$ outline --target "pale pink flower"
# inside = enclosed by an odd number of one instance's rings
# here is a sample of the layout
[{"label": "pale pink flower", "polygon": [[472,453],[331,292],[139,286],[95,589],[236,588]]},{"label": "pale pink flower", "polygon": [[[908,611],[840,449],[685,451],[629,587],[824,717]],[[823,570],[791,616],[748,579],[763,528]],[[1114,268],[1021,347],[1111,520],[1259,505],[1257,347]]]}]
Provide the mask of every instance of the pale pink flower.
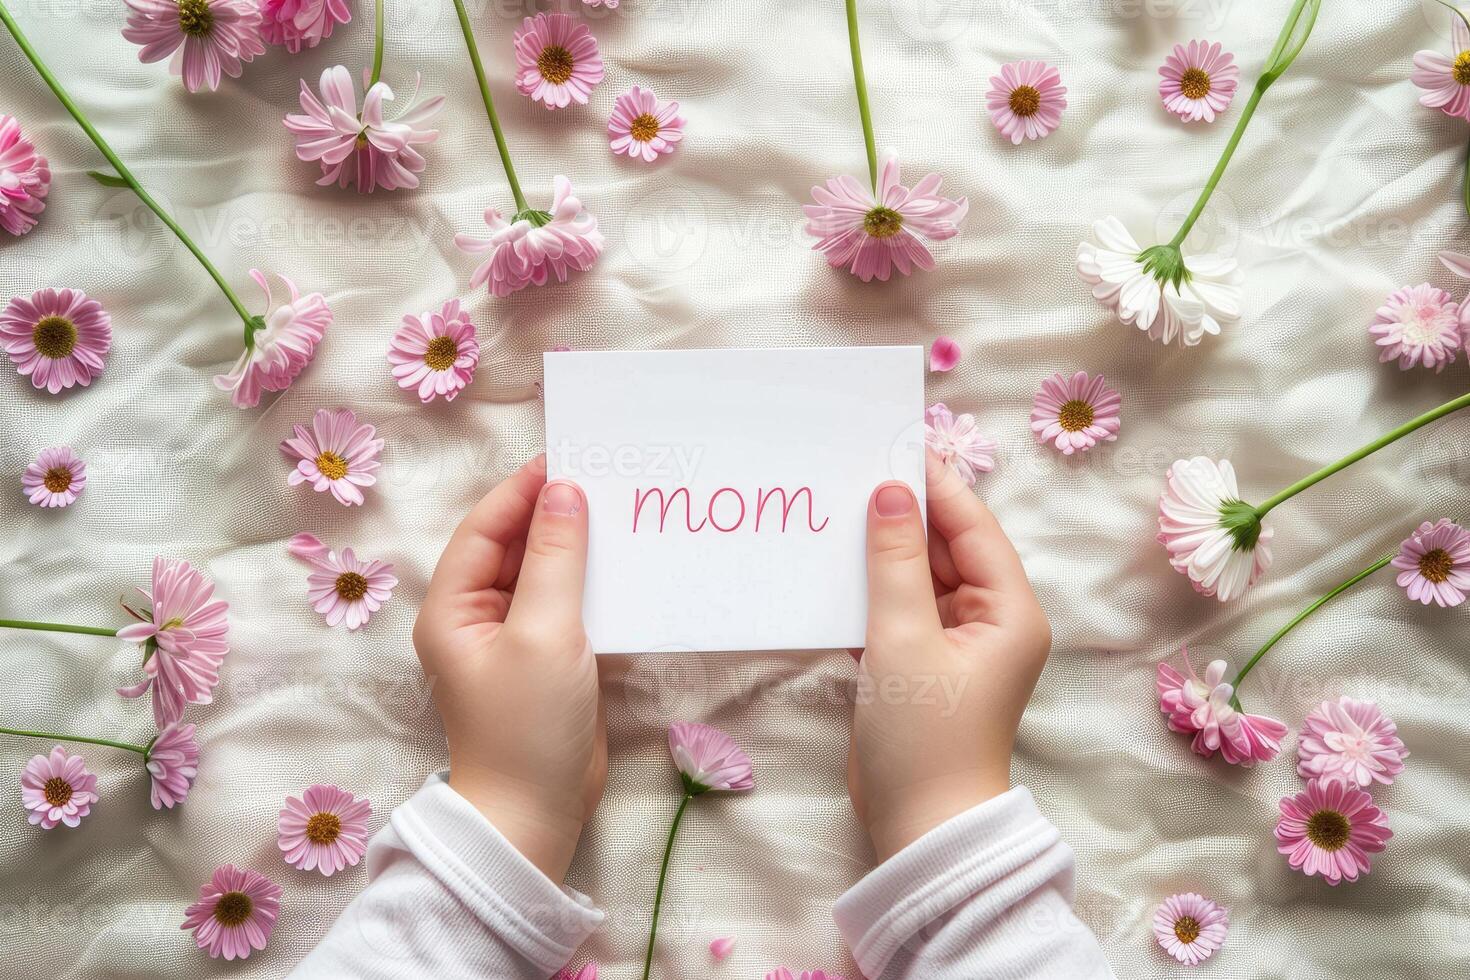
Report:
[{"label": "pale pink flower", "polygon": [[398,581],[393,572],[393,565],[377,560],[359,560],[350,548],[343,550],[340,556],[308,532],[294,535],[288,545],[289,553],[316,569],[308,575],[308,597],[316,611],[322,614],[328,626],[344,624],[349,631],[355,630],[368,622],[370,617],[389,599]]},{"label": "pale pink flower", "polygon": [[24,235],[37,224],[36,216],[43,211],[51,180],[51,175],[46,158],[37,152],[32,142],[23,135],[18,120],[0,112],[0,227],[15,236]]},{"label": "pale pink flower", "polygon": [[68,447],[54,447],[43,450],[35,461],[28,465],[22,477],[22,485],[30,503],[47,508],[56,508],[68,506],[78,498],[86,483],[86,464]]},{"label": "pale pink flower", "polygon": [[1402,542],[1400,552],[1391,563],[1393,567],[1401,570],[1396,583],[1405,588],[1410,599],[1425,604],[1435,603],[1442,607],[1455,607],[1464,602],[1470,589],[1470,532],[1448,518],[1443,518],[1435,523],[1425,522],[1408,538]]},{"label": "pale pink flower", "polygon": [[394,99],[393,91],[381,80],[368,87],[359,113],[355,83],[346,67],[339,65],[324,69],[319,81],[320,99],[313,93],[303,78],[299,97],[302,113],[287,114],[283,124],[294,135],[298,159],[318,162],[323,173],[317,185],[353,186],[361,193],[417,187],[427,161],[416,148],[435,142],[439,132],[425,125],[442,110],[445,99],[439,95],[418,103],[419,78],[404,110],[391,120],[384,117],[384,104]]},{"label": "pale pink flower", "polygon": [[943,403],[937,403],[926,410],[925,423],[925,444],[944,463],[952,468],[967,484],[973,486],[979,473],[989,472],[994,469],[997,443],[980,433],[975,418],[968,413],[957,416]]},{"label": "pale pink flower", "polygon": [[1166,475],[1166,488],[1160,496],[1157,540],[1166,547],[1172,568],[1188,577],[1196,591],[1224,602],[1238,598],[1263,575],[1273,561],[1269,544],[1275,529],[1258,519],[1247,520],[1244,526],[1235,526],[1235,511],[1242,506],[1233,465],[1227,460],[1216,461],[1202,456],[1175,462]]},{"label": "pale pink flower", "polygon": [[1193,39],[1188,45],[1176,44],[1172,53],[1158,70],[1161,79],[1159,92],[1165,108],[1185,122],[1212,122],[1230,106],[1237,88],[1239,72],[1232,53],[1224,51],[1220,43]]},{"label": "pale pink flower", "polygon": [[1391,784],[1404,768],[1404,760],[1409,755],[1393,721],[1384,714],[1376,703],[1343,696],[1337,701],[1325,701],[1306,717],[1299,735],[1299,774],[1305,779],[1340,779],[1359,788],[1368,788],[1374,783]]},{"label": "pale pink flower", "polygon": [[1121,398],[1117,391],[1107,385],[1103,374],[1091,379],[1086,372],[1078,372],[1069,379],[1059,373],[1045,380],[1035,397],[1031,417],[1031,427],[1038,444],[1050,443],[1065,455],[1091,449],[1100,441],[1115,441],[1121,425]]},{"label": "pale pink flower", "polygon": [[96,790],[96,776],[85,769],[83,757],[70,755],[58,744],[48,756],[36,755],[27,763],[21,778],[22,801],[30,824],[49,830],[60,824],[75,828],[90,812],[91,805],[99,800]]},{"label": "pale pink flower", "polygon": [[103,371],[106,356],[112,344],[111,318],[101,305],[79,290],[46,288],[34,292],[30,298],[14,297],[0,314],[0,343],[21,376],[29,376],[34,387],[56,394],[75,385],[86,386]]},{"label": "pale pink flower", "polygon": [[370,801],[332,785],[316,784],[307,788],[300,798],[287,795],[278,819],[278,845],[287,864],[300,870],[316,870],[328,877],[347,867],[356,865],[366,851],[368,836],[367,822],[372,810]]},{"label": "pale pink flower", "polygon": [[554,198],[551,212],[525,212],[507,223],[496,208],[487,209],[484,216],[491,233],[489,238],[483,239],[465,234],[456,234],[455,245],[466,253],[488,252],[489,256],[474,272],[470,285],[471,290],[487,283],[490,293],[502,298],[531,285],[542,286],[554,275],[558,282],[565,282],[570,273],[589,270],[606,244],[594,216],[584,210],[567,177],[557,176],[554,181]]},{"label": "pale pink flower", "polygon": [[930,370],[939,373],[944,373],[953,369],[959,362],[962,356],[962,350],[959,344],[952,338],[946,335],[941,335],[934,340],[930,352]]},{"label": "pale pink flower", "polygon": [[316,348],[333,321],[333,316],[321,293],[300,294],[293,281],[283,276],[279,277],[288,290],[289,300],[276,307],[267,280],[260,271],[252,269],[249,274],[266,294],[267,313],[261,318],[263,325],[254,332],[251,343],[228,372],[212,379],[218,388],[231,393],[233,405],[243,408],[255,407],[259,402],[262,392],[280,392],[289,387],[315,356]]},{"label": "pale pink flower", "polygon": [[1279,753],[1287,727],[1277,720],[1236,710],[1230,703],[1235,689],[1223,679],[1228,666],[1224,660],[1211,661],[1203,679],[1196,675],[1184,650],[1183,657],[1189,676],[1183,675],[1164,661],[1157,668],[1156,687],[1161,711],[1166,715],[1169,728],[1178,733],[1194,736],[1191,747],[1195,753],[1208,758],[1218,750],[1227,763],[1249,767],[1259,761],[1269,761]]},{"label": "pale pink flower", "polygon": [[727,958],[734,948],[735,942],[735,937],[722,937],[714,939],[710,942],[709,947],[712,958],[717,962],[720,962]]},{"label": "pale pink flower", "polygon": [[284,45],[290,53],[299,53],[304,47],[313,48],[330,36],[337,25],[350,23],[352,14],[347,0],[259,0],[262,38],[269,44]]},{"label": "pale pink flower", "polygon": [[1452,28],[1452,57],[1436,51],[1422,50],[1416,53],[1413,59],[1415,69],[1411,76],[1413,83],[1424,91],[1419,100],[1422,106],[1441,109],[1447,115],[1470,120],[1470,31],[1458,15],[1449,17]]},{"label": "pale pink flower", "polygon": [[661,104],[652,91],[634,85],[628,92],[617,97],[608,125],[610,147],[615,154],[623,154],[648,162],[654,162],[659,155],[672,153],[683,137],[685,120],[678,115],[679,104],[675,102]]},{"label": "pale pink flower", "polygon": [[211,878],[200,890],[200,900],[188,907],[181,928],[194,931],[198,947],[207,950],[211,958],[223,957],[227,960],[248,958],[252,951],[264,949],[271,935],[279,912],[282,888],[257,872],[227,864],[216,869]]},{"label": "pale pink flower", "polygon": [[175,722],[163,727],[150,748],[146,758],[146,767],[151,779],[151,802],[154,809],[171,808],[185,799],[197,775],[200,751],[195,737],[196,725]]},{"label": "pale pink flower", "polygon": [[522,27],[513,33],[517,67],[516,84],[518,91],[550,109],[566,107],[573,102],[585,105],[592,88],[604,79],[604,66],[597,44],[588,27],[567,13],[542,13],[524,19]]},{"label": "pale pink flower", "polygon": [[1405,287],[1395,291],[1377,311],[1369,330],[1380,350],[1380,361],[1386,363],[1397,359],[1402,370],[1408,370],[1418,364],[1441,372],[1445,365],[1453,362],[1461,345],[1460,309],[1447,292],[1426,283],[1413,287]]},{"label": "pale pink flower", "polygon": [[[598,967],[596,963],[588,963],[574,974],[569,967],[559,971],[555,980],[597,980],[598,974]],[[610,0],[609,6],[616,7],[616,0]]]},{"label": "pale pink flower", "polygon": [[928,174],[912,191],[900,183],[900,166],[891,150],[881,160],[876,194],[858,180],[848,175],[827,179],[825,187],[812,187],[815,204],[804,206],[809,234],[819,239],[814,246],[834,268],[845,268],[864,282],[888,280],[894,268],[907,277],[915,268],[929,270],[935,264],[926,242],[944,241],[958,234],[958,227],[968,211],[968,199],[951,200],[938,194],[942,179],[936,174]]},{"label": "pale pink flower", "polygon": [[797,974],[785,967],[780,967],[767,973],[764,980],[844,980],[840,975],[826,973],[822,970],[804,970]]},{"label": "pale pink flower", "polygon": [[1170,896],[1156,910],[1153,921],[1154,934],[1160,946],[1179,962],[1191,966],[1197,965],[1207,959],[1223,945],[1228,931],[1229,922],[1228,911],[1213,901],[1195,893],[1184,893]]},{"label": "pale pink flower", "polygon": [[1371,855],[1383,851],[1387,840],[1393,836],[1386,817],[1366,792],[1342,781],[1311,779],[1301,793],[1281,799],[1279,804],[1281,816],[1275,831],[1279,852],[1287,856],[1290,867],[1309,876],[1320,874],[1330,885],[1337,885],[1341,880],[1356,881],[1359,875],[1371,870]]},{"label": "pale pink flower", "polygon": [[1003,65],[998,75],[990,77],[991,87],[987,94],[987,106],[990,117],[997,130],[1015,145],[1027,139],[1035,140],[1043,138],[1055,130],[1068,103],[1065,97],[1067,90],[1062,84],[1057,69],[1040,61],[1022,61]]},{"label": "pale pink flower", "polygon": [[422,403],[427,403],[440,396],[451,402],[471,381],[479,362],[480,352],[475,325],[461,309],[458,298],[444,303],[439,311],[428,311],[418,316],[410,314],[403,317],[403,326],[392,336],[387,357],[394,377],[400,387],[407,390],[416,389]]},{"label": "pale pink flower", "polygon": [[144,681],[116,692],[124,698],[138,698],[151,689],[155,725],[161,730],[180,719],[186,704],[208,704],[219,681],[219,669],[228,650],[228,603],[214,598],[214,583],[185,560],[154,558],[150,590],[136,590],[151,604],[147,617],[126,606],[128,612],[141,621],[121,628],[117,634],[118,639],[144,644]]},{"label": "pale pink flower", "polygon": [[668,737],[670,752],[688,795],[698,795],[712,790],[739,792],[754,788],[753,767],[749,756],[724,732],[702,723],[676,722],[670,726]]},{"label": "pale pink flower", "polygon": [[319,409],[314,414],[310,429],[300,424],[293,426],[294,436],[280,443],[281,454],[297,462],[287,481],[293,486],[308,482],[316,492],[329,492],[344,506],[361,505],[364,501],[363,488],[374,485],[380,464],[377,458],[384,445],[384,439],[374,439],[375,426],[358,422],[355,412],[348,409]]},{"label": "pale pink flower", "polygon": [[124,38],[143,47],[138,56],[143,63],[154,63],[172,55],[169,67],[170,73],[181,78],[190,93],[206,88],[217,90],[223,74],[235,79],[241,75],[242,64],[265,52],[261,37],[261,14],[254,0],[125,0],[128,10]]}]

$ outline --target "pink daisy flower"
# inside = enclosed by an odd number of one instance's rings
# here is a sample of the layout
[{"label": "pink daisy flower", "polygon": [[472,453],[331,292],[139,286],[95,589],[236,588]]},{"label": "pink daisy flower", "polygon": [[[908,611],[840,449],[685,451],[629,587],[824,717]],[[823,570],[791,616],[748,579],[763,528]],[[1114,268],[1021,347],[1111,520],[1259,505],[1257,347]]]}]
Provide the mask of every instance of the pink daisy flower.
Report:
[{"label": "pink daisy flower", "polygon": [[1253,540],[1242,540],[1226,521],[1226,509],[1238,506],[1241,501],[1234,469],[1228,460],[1216,461],[1202,456],[1176,461],[1166,474],[1166,487],[1160,497],[1157,540],[1166,548],[1172,568],[1188,577],[1196,591],[1224,602],[1238,598],[1265,573],[1273,561],[1270,546],[1275,528],[1261,521]]},{"label": "pink daisy flower", "polygon": [[1424,91],[1419,100],[1422,106],[1439,109],[1449,116],[1470,120],[1470,33],[1460,16],[1450,16],[1452,31],[1452,57],[1435,51],[1423,50],[1416,53],[1413,60],[1415,69],[1411,77],[1414,84]]},{"label": "pink daisy flower", "polygon": [[278,820],[278,844],[286,864],[303,871],[317,870],[327,878],[340,870],[357,864],[366,850],[368,837],[367,821],[372,812],[370,802],[333,785],[316,784],[307,788],[300,798],[287,796]]},{"label": "pink daisy flower", "polygon": [[33,293],[30,298],[14,297],[0,314],[0,343],[21,376],[29,376],[34,387],[54,394],[77,385],[86,386],[102,372],[112,341],[111,317],[100,304],[79,290],[46,288]]},{"label": "pink daisy flower", "polygon": [[1042,61],[1023,61],[1002,65],[999,74],[991,78],[991,87],[987,94],[987,107],[991,120],[1000,133],[1016,145],[1027,139],[1036,140],[1046,137],[1058,127],[1063,110],[1067,108],[1066,89],[1061,83],[1059,72]]},{"label": "pink daisy flower", "polygon": [[925,433],[925,445],[936,454],[940,460],[954,469],[968,485],[973,486],[979,473],[989,472],[994,469],[997,443],[980,433],[975,418],[968,413],[957,416],[943,403],[937,403],[926,410]]},{"label": "pink daisy flower", "polygon": [[[598,967],[596,963],[588,963],[575,973],[568,967],[560,970],[554,980],[597,980],[598,974]],[[616,0],[610,0],[608,6],[613,7],[617,5]]]},{"label": "pink daisy flower", "polygon": [[218,88],[222,75],[238,78],[243,65],[266,50],[261,38],[261,14],[254,0],[125,0],[128,10],[124,38],[143,47],[138,57],[142,63],[154,63],[172,55],[169,68],[171,74],[180,77],[191,94],[207,86],[212,92]]},{"label": "pink daisy flower", "polygon": [[146,766],[151,782],[151,803],[155,810],[172,807],[186,798],[197,775],[200,751],[195,737],[196,727],[193,723],[184,724],[176,722],[165,726],[159,733],[146,756]]},{"label": "pink daisy flower", "polygon": [[90,812],[91,805],[99,800],[96,790],[96,776],[85,769],[83,758],[69,755],[60,745],[53,747],[49,756],[35,755],[26,765],[21,778],[22,799],[29,823],[50,831],[59,824],[75,828]]},{"label": "pink daisy flower", "polygon": [[660,104],[653,92],[635,85],[627,92],[617,97],[608,125],[610,147],[615,154],[623,154],[652,163],[659,155],[672,153],[683,138],[685,120],[678,115],[679,104],[675,102]]},{"label": "pink daisy flower", "polygon": [[248,958],[252,951],[264,949],[273,930],[279,911],[282,888],[257,872],[226,864],[216,869],[208,883],[201,887],[199,901],[188,906],[181,928],[194,931],[198,947],[207,950],[211,958],[223,957],[227,960]]},{"label": "pink daisy flower", "polygon": [[350,632],[367,623],[369,619],[392,596],[392,590],[398,583],[391,564],[376,560],[359,560],[350,548],[344,549],[339,557],[312,534],[302,533],[293,537],[288,545],[289,553],[316,569],[308,577],[308,596],[315,610],[323,615],[329,627],[344,624]]},{"label": "pink daisy flower", "polygon": [[1470,587],[1470,532],[1446,517],[1435,523],[1425,522],[1408,538],[1402,542],[1400,553],[1390,564],[1401,571],[1397,579],[1397,585],[1405,588],[1410,599],[1427,605],[1432,602],[1444,607],[1454,607],[1464,602]]},{"label": "pink daisy flower", "polygon": [[1299,735],[1299,774],[1305,779],[1339,779],[1358,788],[1370,788],[1375,781],[1388,786],[1404,769],[1404,759],[1410,755],[1396,733],[1396,724],[1384,714],[1376,703],[1343,696],[1337,701],[1325,701],[1306,717]]},{"label": "pink daisy flower", "polygon": [[260,29],[263,40],[269,44],[284,45],[290,53],[298,53],[304,48],[314,48],[323,40],[330,37],[335,26],[351,22],[351,9],[346,0],[258,0],[262,20]]},{"label": "pink daisy flower", "polygon": [[1165,662],[1158,664],[1156,683],[1160,706],[1172,731],[1194,736],[1191,747],[1196,754],[1209,758],[1218,750],[1227,763],[1249,767],[1260,761],[1270,761],[1279,753],[1287,728],[1283,723],[1265,716],[1247,714],[1232,707],[1233,686],[1223,680],[1228,665],[1222,660],[1211,661],[1202,680],[1195,674],[1185,649],[1183,656],[1188,676],[1183,675]]},{"label": "pink daisy flower", "polygon": [[402,327],[392,336],[387,358],[398,385],[405,390],[415,389],[423,404],[441,396],[450,402],[471,382],[479,361],[480,353],[475,326],[466,313],[462,312],[458,298],[445,303],[439,311],[428,311],[419,316],[404,315]]},{"label": "pink daisy flower", "polygon": [[1383,851],[1392,834],[1387,819],[1368,793],[1342,781],[1313,779],[1308,782],[1305,790],[1280,801],[1280,818],[1275,831],[1279,852],[1287,856],[1290,867],[1309,876],[1320,874],[1331,885],[1337,885],[1341,880],[1356,881],[1359,875],[1371,870],[1371,855]]},{"label": "pink daisy flower", "polygon": [[597,44],[588,27],[567,13],[542,13],[525,19],[514,35],[517,70],[516,84],[518,91],[550,109],[566,107],[573,102],[585,105],[592,88],[604,79],[604,66]]},{"label": "pink daisy flower", "polygon": [[804,970],[797,974],[785,967],[780,967],[767,973],[764,980],[844,980],[840,975],[826,973],[822,970]]},{"label": "pink daisy flower", "polygon": [[418,103],[419,79],[403,111],[392,120],[384,118],[384,103],[395,98],[388,85],[380,81],[368,87],[359,113],[355,83],[344,65],[325,68],[319,80],[320,100],[302,79],[299,99],[303,113],[286,115],[284,125],[296,139],[296,154],[301,161],[318,162],[323,173],[317,185],[355,186],[360,193],[417,187],[427,161],[416,148],[435,142],[439,132],[424,125],[443,109],[445,98],[439,95]]},{"label": "pink daisy flower", "polygon": [[558,282],[565,282],[571,273],[588,270],[599,256],[605,243],[595,217],[584,209],[579,199],[573,195],[570,180],[560,175],[554,179],[554,198],[551,212],[525,212],[507,223],[496,208],[487,209],[484,218],[492,234],[484,239],[464,234],[456,234],[455,245],[463,251],[472,254],[488,252],[490,256],[475,270],[470,283],[471,290],[487,283],[490,293],[497,297],[504,297],[532,285],[543,286],[554,275]]},{"label": "pink daisy flower", "polygon": [[710,941],[709,948],[711,956],[716,962],[720,962],[727,958],[733,950],[735,943],[735,937],[720,937]]},{"label": "pink daisy flower", "polygon": [[181,718],[186,704],[208,704],[219,681],[219,669],[228,650],[228,603],[214,598],[214,583],[185,560],[154,558],[150,590],[136,590],[151,604],[147,617],[125,605],[125,609],[140,622],[123,627],[117,634],[118,639],[144,644],[144,680],[135,685],[118,689],[119,696],[136,699],[151,689],[155,724],[161,731]]},{"label": "pink daisy flower", "polygon": [[938,373],[946,373],[953,369],[960,362],[962,355],[962,350],[959,344],[952,338],[946,335],[941,335],[934,340],[930,352],[930,371]]},{"label": "pink daisy flower", "polygon": [[935,263],[926,243],[946,240],[958,234],[958,226],[968,211],[968,199],[951,200],[937,194],[942,180],[937,174],[929,174],[912,190],[900,184],[900,168],[896,156],[890,151],[881,161],[876,195],[857,179],[846,175],[829,179],[824,187],[812,187],[815,204],[803,206],[808,219],[807,233],[819,239],[814,246],[834,268],[845,268],[864,282],[887,281],[894,268],[907,277],[915,268],[931,270]]},{"label": "pink daisy flower", "polygon": [[1153,921],[1154,933],[1159,945],[1179,962],[1191,966],[1197,965],[1207,959],[1223,945],[1229,926],[1228,911],[1209,899],[1195,893],[1184,893],[1170,896],[1156,910]]},{"label": "pink daisy flower", "polygon": [[255,331],[250,345],[227,373],[216,376],[213,380],[217,387],[230,393],[234,405],[241,408],[256,407],[263,392],[279,392],[289,387],[315,356],[315,349],[334,320],[322,294],[313,292],[302,297],[293,281],[283,276],[279,277],[288,290],[289,300],[276,307],[265,275],[252,268],[250,275],[266,294],[267,313],[262,317],[263,325]]},{"label": "pink daisy flower", "polygon": [[1159,92],[1165,108],[1185,122],[1213,122],[1217,115],[1223,114],[1232,102],[1237,88],[1239,72],[1232,53],[1224,51],[1220,43],[1193,39],[1187,46],[1176,43],[1172,53],[1158,70],[1161,77]]},{"label": "pink daisy flower", "polygon": [[1381,348],[1380,361],[1385,363],[1398,359],[1401,370],[1408,370],[1418,364],[1435,369],[1437,373],[1454,360],[1461,345],[1460,309],[1447,292],[1426,283],[1418,286],[1398,289],[1377,311],[1369,331]]},{"label": "pink daisy flower", "polygon": [[710,791],[742,792],[754,788],[753,765],[748,755],[724,732],[701,723],[675,722],[670,726],[668,739],[670,752],[688,795],[698,795]]},{"label": "pink daisy flower", "polygon": [[365,499],[361,488],[373,486],[380,465],[377,458],[384,445],[384,440],[374,438],[375,426],[358,422],[355,412],[348,409],[329,410],[320,408],[314,414],[310,429],[300,424],[293,426],[294,436],[279,444],[282,454],[297,461],[287,480],[291,486],[309,483],[316,492],[330,491],[339,502],[346,506],[361,505]]},{"label": "pink daisy flower", "polygon": [[37,152],[32,142],[23,135],[18,120],[0,112],[0,227],[15,236],[24,235],[38,223],[35,217],[43,211],[50,184],[51,176],[46,158]]},{"label": "pink daisy flower", "polygon": [[1092,378],[1085,372],[1078,372],[1069,379],[1059,373],[1045,380],[1035,396],[1030,426],[1039,445],[1051,442],[1064,456],[1091,449],[1100,441],[1115,441],[1121,425],[1121,398],[1117,391],[1108,386],[1103,375]]},{"label": "pink daisy flower", "polygon": [[86,485],[86,464],[68,447],[54,447],[43,450],[35,461],[28,465],[22,477],[22,485],[30,503],[47,508],[56,508],[68,506],[76,500]]}]

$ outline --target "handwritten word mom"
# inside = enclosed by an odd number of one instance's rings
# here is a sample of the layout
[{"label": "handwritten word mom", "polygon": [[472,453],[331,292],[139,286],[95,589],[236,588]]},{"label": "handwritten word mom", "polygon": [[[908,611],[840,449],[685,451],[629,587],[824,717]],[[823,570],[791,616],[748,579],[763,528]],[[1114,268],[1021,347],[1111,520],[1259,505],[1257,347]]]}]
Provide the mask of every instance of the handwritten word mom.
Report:
[{"label": "handwritten word mom", "polygon": [[[746,496],[734,487],[722,487],[710,495],[697,525],[692,516],[697,512],[688,489],[681,487],[666,495],[662,488],[635,489],[631,530],[637,534],[640,529],[640,519],[645,517],[645,509],[651,515],[656,508],[645,508],[656,496],[657,531],[662,534],[668,525],[671,512],[682,503],[682,521],[676,519],[675,528],[681,523],[686,531],[693,533],[709,528],[722,533],[735,532],[749,521],[754,532],[761,531],[763,518],[767,520],[767,527],[775,527],[775,517],[767,515],[767,507],[776,496],[780,497],[779,507],[771,510],[773,516],[779,509],[780,533],[787,533],[793,510],[805,498],[805,527],[812,533],[822,532],[831,519],[825,516],[819,525],[815,522],[813,496],[810,488],[803,486],[790,493],[784,488],[756,489],[752,506],[748,506]],[[645,521],[645,530],[652,526],[652,516]]]}]

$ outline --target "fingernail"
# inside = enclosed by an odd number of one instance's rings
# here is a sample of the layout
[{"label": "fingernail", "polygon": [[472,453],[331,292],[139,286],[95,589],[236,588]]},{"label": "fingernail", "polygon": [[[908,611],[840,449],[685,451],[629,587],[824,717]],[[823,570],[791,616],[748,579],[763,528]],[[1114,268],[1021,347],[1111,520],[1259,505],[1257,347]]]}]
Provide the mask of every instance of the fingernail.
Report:
[{"label": "fingernail", "polygon": [[913,496],[907,487],[891,485],[880,489],[877,494],[875,504],[878,515],[882,517],[896,517],[906,515],[912,510],[913,502]]},{"label": "fingernail", "polygon": [[549,485],[544,494],[543,505],[547,512],[554,514],[566,516],[576,515],[581,511],[582,503],[582,496],[579,490],[571,484],[556,482]]}]

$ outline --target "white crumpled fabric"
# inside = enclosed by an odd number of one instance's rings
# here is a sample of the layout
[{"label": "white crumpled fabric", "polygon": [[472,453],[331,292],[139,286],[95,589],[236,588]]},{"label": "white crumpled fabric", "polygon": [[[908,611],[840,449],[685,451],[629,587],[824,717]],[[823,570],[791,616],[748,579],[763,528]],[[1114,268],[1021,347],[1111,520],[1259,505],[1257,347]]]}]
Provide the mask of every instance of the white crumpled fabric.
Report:
[{"label": "white crumpled fabric", "polygon": [[[214,705],[188,711],[205,737],[201,777],[183,806],[156,814],[135,757],[88,747],[102,798],[79,829],[42,832],[26,824],[16,781],[26,759],[49,744],[5,740],[0,793],[0,973],[19,978],[282,976],[365,882],[362,866],[328,880],[282,864],[274,836],[282,798],[320,780],[373,798],[373,830],[447,758],[409,632],[439,550],[470,503],[541,446],[540,353],[557,344],[586,348],[962,342],[967,356],[952,374],[930,376],[929,396],[976,415],[1001,444],[999,467],[978,486],[1016,542],[1056,627],[1056,647],[1021,729],[1013,770],[1078,851],[1078,915],[1096,930],[1120,978],[1180,976],[1150,936],[1151,911],[1168,893],[1199,890],[1231,908],[1231,937],[1200,977],[1399,978],[1463,975],[1470,936],[1467,611],[1411,606],[1385,571],[1326,609],[1273,652],[1242,693],[1249,707],[1297,725],[1325,695],[1377,697],[1414,753],[1399,783],[1376,791],[1396,834],[1365,880],[1335,888],[1289,870],[1271,838],[1278,798],[1298,789],[1293,750],[1252,772],[1201,761],[1163,725],[1153,691],[1154,665],[1188,641],[1198,664],[1218,656],[1237,664],[1311,599],[1391,549],[1421,520],[1465,514],[1470,417],[1442,421],[1278,509],[1275,568],[1244,600],[1228,607],[1195,595],[1154,543],[1156,498],[1171,460],[1200,453],[1231,457],[1257,500],[1467,388],[1465,358],[1438,375],[1378,364],[1366,323],[1391,289],[1427,280],[1464,294],[1434,254],[1469,247],[1461,195],[1467,124],[1417,106],[1410,59],[1419,48],[1449,49],[1448,13],[1431,2],[1324,3],[1317,34],[1265,101],[1190,246],[1238,256],[1246,278],[1243,322],[1192,350],[1164,349],[1112,320],[1076,277],[1074,251],[1092,219],[1115,213],[1141,241],[1169,238],[1216,160],[1289,5],[1283,0],[865,0],[861,22],[879,144],[899,150],[910,184],[932,169],[972,205],[961,237],[939,247],[935,272],[868,286],[826,266],[801,230],[811,185],[865,168],[841,2],[637,0],[586,12],[608,64],[590,106],[549,113],[513,91],[511,34],[524,11],[516,0],[470,4],[503,121],[531,202],[545,206],[554,174],[567,173],[609,240],[593,273],[499,301],[468,295],[485,355],[474,383],[455,403],[424,406],[392,384],[384,354],[401,316],[463,293],[475,263],[452,247],[455,232],[481,233],[485,206],[511,207],[449,0],[390,3],[385,78],[406,97],[416,69],[450,100],[419,191],[368,196],[315,186],[317,167],[297,161],[281,119],[326,65],[370,60],[370,4],[320,48],[294,58],[275,48],[215,94],[191,95],[121,38],[122,6],[90,0],[20,0],[9,5],[92,119],[257,308],[247,269],[278,270],[325,294],[337,318],[314,364],[284,396],[239,412],[208,381],[237,357],[241,325],[193,260],[128,193],[96,186],[83,173],[104,163],[10,43],[0,37],[0,110],[18,115],[56,175],[40,227],[0,246],[3,297],[50,285],[81,287],[112,311],[116,343],[93,386],[51,398],[1,369],[0,615],[119,624],[118,595],[145,581],[155,552],[202,564],[231,604],[233,646]],[[569,880],[611,912],[608,927],[581,951],[615,980],[638,976],[660,849],[679,790],[664,744],[669,720],[700,719],[730,730],[757,761],[755,793],[698,801],[684,826],[670,882],[656,975],[754,977],[779,964],[856,974],[829,916],[832,904],[874,861],[844,794],[850,658],[832,654],[607,657],[603,663],[612,760],[607,796],[585,835]],[[147,739],[149,710],[112,692],[136,677],[137,651],[99,638],[4,632],[3,723]],[[276,444],[318,407],[352,406],[387,439],[380,482],[361,509],[291,486]],[[209,961],[177,925],[214,867],[229,861],[261,870],[286,888],[269,948],[241,964]],[[395,563],[402,582],[392,602],[358,633],[330,631],[305,602],[305,570],[285,549],[299,530]],[[1122,439],[1070,461],[1031,443],[1027,413],[1044,374],[1104,371],[1125,399]],[[1214,126],[1180,124],[1159,106],[1156,71],[1175,42],[1218,38],[1243,63],[1242,91]],[[1017,148],[999,138],[983,110],[988,78],[1004,60],[1051,60],[1070,90],[1060,131]],[[652,167],[612,157],[604,129],[615,96],[636,82],[681,102],[689,134],[675,154]],[[79,504],[53,513],[26,505],[18,486],[23,465],[51,444],[72,444],[92,467]],[[711,968],[707,942],[736,936],[732,958]]]}]

